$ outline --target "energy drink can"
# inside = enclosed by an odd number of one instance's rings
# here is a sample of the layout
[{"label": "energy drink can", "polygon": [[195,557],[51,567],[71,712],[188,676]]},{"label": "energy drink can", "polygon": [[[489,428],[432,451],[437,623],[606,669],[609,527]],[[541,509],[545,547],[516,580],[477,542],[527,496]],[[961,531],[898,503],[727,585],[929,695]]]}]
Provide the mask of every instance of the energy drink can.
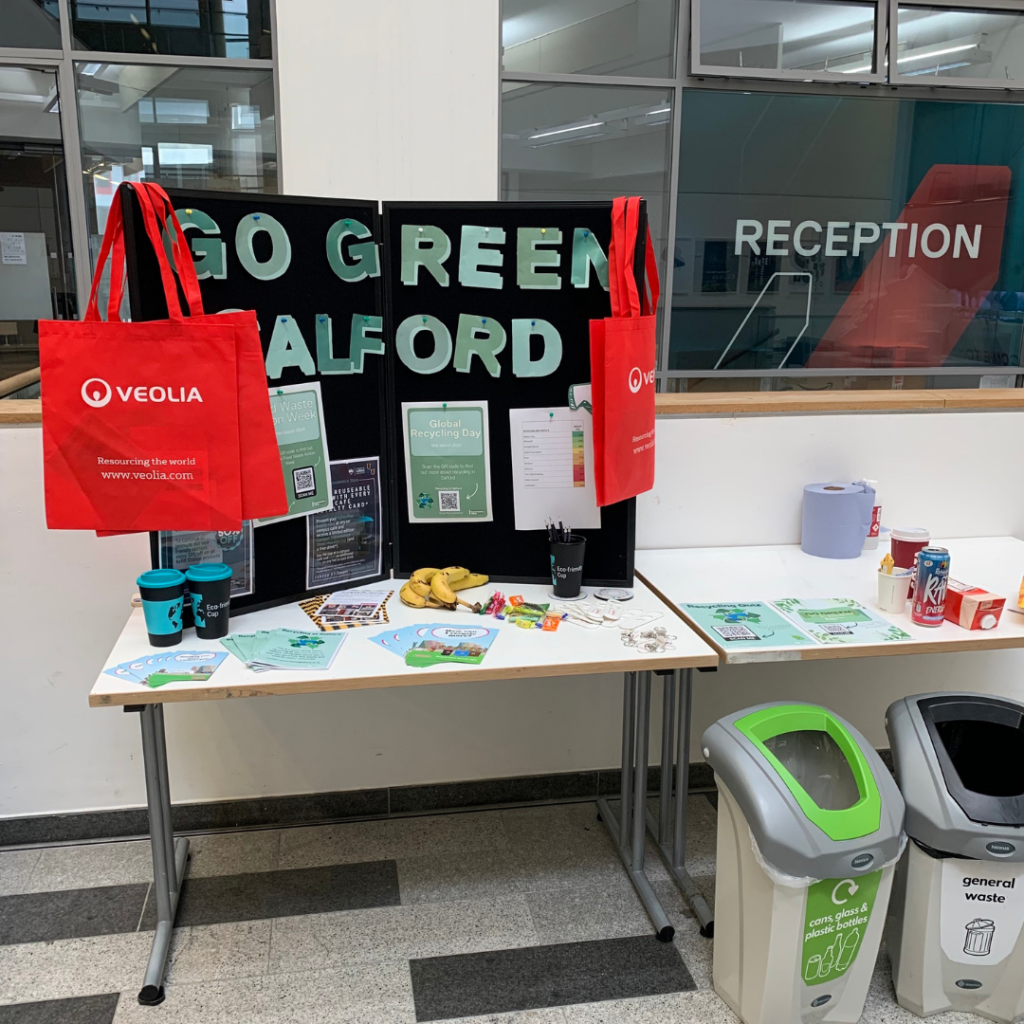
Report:
[{"label": "energy drink can", "polygon": [[949,577],[949,553],[947,548],[929,546],[922,549],[917,555],[915,585],[911,613],[913,622],[918,625],[927,626],[940,626],[944,620],[944,614],[947,588]]}]

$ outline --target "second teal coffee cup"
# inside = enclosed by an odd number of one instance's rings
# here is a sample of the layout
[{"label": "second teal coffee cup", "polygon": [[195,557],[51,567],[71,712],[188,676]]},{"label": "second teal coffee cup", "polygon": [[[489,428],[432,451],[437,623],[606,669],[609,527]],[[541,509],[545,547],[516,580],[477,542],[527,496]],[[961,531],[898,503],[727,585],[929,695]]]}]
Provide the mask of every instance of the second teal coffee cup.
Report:
[{"label": "second teal coffee cup", "polygon": [[185,574],[190,595],[197,637],[204,639],[218,639],[228,634],[232,569],[224,563],[205,563],[189,566]]}]

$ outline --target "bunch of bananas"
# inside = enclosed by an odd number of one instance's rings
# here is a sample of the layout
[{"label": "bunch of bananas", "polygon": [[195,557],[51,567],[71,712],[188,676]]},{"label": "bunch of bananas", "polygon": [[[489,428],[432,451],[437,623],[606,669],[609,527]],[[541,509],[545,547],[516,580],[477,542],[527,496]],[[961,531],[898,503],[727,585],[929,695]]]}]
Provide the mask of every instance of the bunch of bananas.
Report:
[{"label": "bunch of bananas", "polygon": [[456,592],[486,584],[489,580],[488,575],[471,573],[466,568],[454,566],[443,569],[425,568],[417,570],[399,591],[402,602],[414,608],[447,608],[454,611],[460,604],[476,612],[480,610],[480,604],[470,604],[458,598]]}]

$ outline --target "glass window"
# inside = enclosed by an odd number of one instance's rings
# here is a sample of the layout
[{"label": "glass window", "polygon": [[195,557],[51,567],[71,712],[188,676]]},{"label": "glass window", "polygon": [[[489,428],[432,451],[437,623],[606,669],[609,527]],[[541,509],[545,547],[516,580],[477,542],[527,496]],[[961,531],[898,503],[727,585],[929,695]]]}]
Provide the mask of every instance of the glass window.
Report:
[{"label": "glass window", "polygon": [[669,369],[682,371],[731,370],[752,378],[757,372],[801,368],[836,372],[832,386],[844,387],[844,370],[893,368],[900,376],[921,368],[986,367],[993,373],[1020,366],[1024,316],[1024,217],[1016,181],[1024,135],[1024,106],[831,96],[686,90],[683,95]]},{"label": "glass window", "polygon": [[961,83],[963,79],[990,80],[997,85],[1024,81],[1024,13],[1008,11],[988,11],[935,7],[899,6],[897,29],[898,51],[895,74],[911,80],[949,79],[951,84]]},{"label": "glass window", "polygon": [[168,186],[255,192],[277,192],[278,182],[272,71],[143,65],[78,64],[76,68],[89,233],[95,258],[112,197],[120,181],[151,179]]},{"label": "glass window", "polygon": [[850,0],[748,0],[696,0],[694,10],[699,21],[699,67],[729,69],[734,75],[738,69],[803,73],[812,77],[822,73],[864,75],[875,72],[875,3]]},{"label": "glass window", "polygon": [[[3,382],[38,367],[38,320],[76,317],[76,302],[64,156],[59,118],[56,75],[52,72],[0,66],[0,394],[7,390]],[[18,391],[16,397],[32,397],[24,391]]]},{"label": "glass window", "polygon": [[671,90],[634,87],[539,85],[505,82],[502,107],[502,199],[525,201],[605,200],[624,195],[642,195],[647,201],[648,217],[662,282],[666,281],[666,241],[668,234],[669,152],[671,133]]},{"label": "glass window", "polygon": [[59,21],[58,0],[0,0],[0,47],[44,48],[61,50],[62,45]]},{"label": "glass window", "polygon": [[502,6],[503,69],[508,72],[601,74],[658,77],[675,77],[676,0],[504,0]]},{"label": "glass window", "polygon": [[158,4],[145,0],[71,0],[72,26],[76,48],[129,53],[150,53],[237,58],[268,58],[272,56],[269,0],[159,0]]}]

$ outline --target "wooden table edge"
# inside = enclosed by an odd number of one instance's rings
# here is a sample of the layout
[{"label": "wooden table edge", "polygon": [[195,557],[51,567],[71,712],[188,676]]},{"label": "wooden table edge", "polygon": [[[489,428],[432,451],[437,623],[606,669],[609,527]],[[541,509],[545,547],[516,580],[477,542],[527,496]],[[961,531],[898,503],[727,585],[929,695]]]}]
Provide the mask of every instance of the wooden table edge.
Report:
[{"label": "wooden table edge", "polygon": [[709,643],[707,653],[687,655],[669,652],[665,654],[627,661],[608,660],[599,662],[569,663],[560,666],[550,665],[448,669],[437,672],[430,669],[419,670],[421,674],[312,678],[299,681],[258,681],[228,686],[210,686],[184,690],[162,689],[142,689],[136,694],[109,694],[89,692],[89,707],[109,707],[161,703],[185,703],[197,701],[297,694],[405,687],[410,686],[569,676],[718,666],[719,658]]}]

